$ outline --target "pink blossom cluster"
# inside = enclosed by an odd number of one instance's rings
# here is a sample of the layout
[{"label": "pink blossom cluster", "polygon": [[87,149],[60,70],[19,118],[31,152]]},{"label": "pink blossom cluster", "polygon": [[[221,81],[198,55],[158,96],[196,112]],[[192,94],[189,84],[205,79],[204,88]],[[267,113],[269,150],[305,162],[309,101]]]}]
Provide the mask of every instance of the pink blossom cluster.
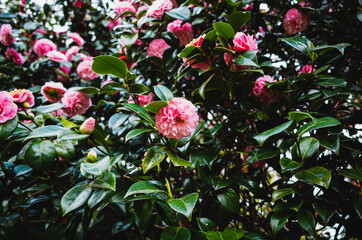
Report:
[{"label": "pink blossom cluster", "polygon": [[38,40],[37,40],[34,45],[34,52],[40,57],[46,56],[47,53],[54,50],[57,50],[57,47],[51,40],[43,38]]},{"label": "pink blossom cluster", "polygon": [[156,125],[158,129],[161,134],[168,138],[173,138],[179,141],[181,138],[190,136],[195,130],[198,124],[199,117],[197,113],[197,108],[189,101],[183,98],[175,98],[169,101],[168,105],[160,109],[156,115]]},{"label": "pink blossom cluster", "polygon": [[149,45],[149,46],[147,50],[147,55],[150,57],[154,56],[159,58],[162,59],[163,59],[163,54],[166,49],[170,47],[163,39],[154,39]]},{"label": "pink blossom cluster", "polygon": [[283,27],[286,32],[290,35],[292,35],[306,30],[308,26],[310,21],[309,16],[308,14],[302,12],[295,8],[293,8],[288,11],[285,15],[283,21]]},{"label": "pink blossom cluster", "polygon": [[192,27],[193,26],[189,23],[187,23],[181,24],[184,22],[181,20],[174,20],[174,21],[168,24],[167,27],[167,31],[174,33],[176,35],[180,42],[180,46],[183,46],[193,40],[194,33]]},{"label": "pink blossom cluster", "polygon": [[12,48],[8,48],[5,53],[6,57],[10,60],[11,60],[16,64],[20,66],[24,63],[24,59],[22,55]]},{"label": "pink blossom cluster", "polygon": [[66,35],[70,38],[81,47],[82,46],[83,46],[85,42],[83,38],[81,37],[79,33],[74,32],[70,32]]},{"label": "pink blossom cluster", "polygon": [[85,81],[89,81],[93,80],[98,77],[98,74],[93,71],[92,69],[93,59],[91,58],[85,58],[84,61],[80,62],[76,70],[80,78]]},{"label": "pink blossom cluster", "polygon": [[159,18],[163,16],[164,12],[167,11],[171,10],[173,8],[173,4],[171,0],[155,0],[152,4],[148,9],[146,15],[149,17]]},{"label": "pink blossom cluster", "polygon": [[0,41],[3,45],[8,46],[15,42],[15,38],[11,35],[11,32],[12,28],[10,24],[2,24],[0,30]]}]

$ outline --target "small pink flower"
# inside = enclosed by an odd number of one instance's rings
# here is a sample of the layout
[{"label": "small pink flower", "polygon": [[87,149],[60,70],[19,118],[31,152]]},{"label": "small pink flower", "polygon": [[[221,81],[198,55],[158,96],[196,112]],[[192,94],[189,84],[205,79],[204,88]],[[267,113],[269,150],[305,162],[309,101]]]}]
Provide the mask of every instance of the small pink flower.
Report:
[{"label": "small pink flower", "polygon": [[[152,101],[153,103],[154,97],[155,95],[152,93],[147,94],[149,95],[142,95],[138,96],[138,101],[139,105],[144,106],[145,106],[151,103]],[[130,103],[134,103],[133,99],[130,95],[128,102]]]},{"label": "small pink flower", "polygon": [[1,124],[15,117],[17,113],[18,107],[13,101],[12,95],[5,91],[1,91],[0,94],[0,124]]},{"label": "small pink flower", "polygon": [[89,81],[93,80],[98,77],[98,74],[94,72],[93,73],[92,67],[93,61],[92,59],[88,59],[79,63],[79,64],[77,67],[77,72],[80,78],[85,81]]},{"label": "small pink flower", "polygon": [[168,105],[160,109],[156,115],[156,125],[160,133],[168,138],[173,138],[179,141],[181,138],[190,136],[195,130],[198,124],[199,117],[197,113],[197,108],[189,101],[183,98],[175,98],[169,101]]},{"label": "small pink flower", "polygon": [[59,109],[57,110],[52,112],[52,115],[55,116],[60,116],[64,114],[64,110],[63,109]]},{"label": "small pink flower", "polygon": [[11,34],[11,32],[12,28],[10,24],[2,24],[0,30],[0,41],[3,45],[8,46],[14,42],[15,40]]},{"label": "small pink flower", "polygon": [[174,20],[174,21],[168,24],[167,27],[167,31],[174,33],[178,38],[180,42],[180,46],[183,46],[193,40],[194,33],[192,27],[193,26],[189,23],[186,23],[182,25],[183,20]]},{"label": "small pink flower", "polygon": [[116,26],[120,25],[121,22],[119,18],[115,20],[111,19],[108,25],[107,26],[108,29],[111,30]]},{"label": "small pink flower", "polygon": [[39,57],[43,57],[44,56],[49,52],[57,49],[57,47],[51,40],[43,38],[44,39],[37,40],[34,45],[34,51]]},{"label": "small pink flower", "polygon": [[[188,62],[188,58],[183,58],[183,61],[187,63],[190,67],[190,64],[192,68],[197,68],[205,71],[209,69],[210,67],[210,63],[208,62],[196,62],[195,64],[196,59],[193,59],[189,61]],[[205,36],[205,34],[198,37],[199,38],[194,39],[188,44],[184,47],[194,46],[200,48],[202,45],[203,40]]]},{"label": "small pink flower", "polygon": [[157,18],[162,17],[164,13],[164,11],[168,11],[172,9],[173,7],[172,1],[170,0],[155,0],[149,8],[146,14],[148,17],[152,17]]},{"label": "small pink flower", "polygon": [[89,98],[88,94],[80,91],[73,92],[71,91],[67,91],[64,95],[62,99],[62,103],[66,106],[63,109],[65,113],[69,116],[73,116],[85,113],[87,109],[91,106],[92,103],[90,98]]},{"label": "small pink flower", "polygon": [[80,47],[83,46],[85,41],[84,40],[79,34],[79,33],[74,32],[70,32],[66,35],[70,38],[74,40],[73,41],[77,43]]},{"label": "small pink flower", "polygon": [[62,83],[50,82],[46,82],[45,85],[42,86],[41,90],[41,94],[49,101],[53,103],[58,102],[62,99],[63,96],[66,91],[66,87],[65,89]]},{"label": "small pink flower", "polygon": [[24,63],[24,59],[22,55],[12,48],[8,48],[5,53],[6,57],[10,60],[11,60],[16,64],[20,66]]},{"label": "small pink flower", "polygon": [[255,85],[253,89],[253,93],[259,102],[267,106],[278,101],[279,99],[279,93],[277,90],[265,88],[265,82],[270,82],[268,83],[276,82],[276,81],[273,77],[266,75],[264,75],[256,80]]},{"label": "small pink flower", "polygon": [[170,47],[163,39],[154,39],[149,45],[148,49],[147,50],[147,55],[150,57],[155,56],[161,59],[163,59],[163,54],[166,49]]},{"label": "small pink flower", "polygon": [[255,85],[253,89],[253,92],[255,96],[260,95],[263,90],[265,85],[266,85],[265,82],[267,82],[272,83],[277,81],[274,78],[274,77],[267,75],[263,75],[265,76],[260,77],[255,81]]},{"label": "small pink flower", "polygon": [[50,60],[57,62],[65,62],[67,61],[67,57],[62,53],[56,50],[51,50],[53,51],[49,51],[46,55]]},{"label": "small pink flower", "polygon": [[309,24],[310,20],[308,15],[299,11],[298,10],[298,9],[293,8],[288,11],[285,15],[283,21],[283,27],[286,32],[290,35],[296,34],[298,32],[305,31],[307,28]]},{"label": "small pink flower", "polygon": [[40,28],[36,30],[35,29],[35,33],[47,34],[47,32],[44,28]]},{"label": "small pink flower", "polygon": [[239,52],[245,51],[248,50],[258,51],[258,47],[256,41],[256,40],[253,35],[245,34],[242,32],[238,32],[235,36],[233,41],[234,45],[234,49]]},{"label": "small pink flower", "polygon": [[35,100],[33,93],[29,90],[23,89],[15,89],[9,93],[12,95],[13,99],[14,102],[23,103],[23,105],[26,109],[27,108],[34,106]]},{"label": "small pink flower", "polygon": [[[264,160],[258,160],[258,161],[252,164],[251,167],[254,168],[259,169],[263,169],[266,163],[266,161]],[[259,147],[255,145],[249,145],[244,151],[244,152],[248,152],[247,153],[254,148]],[[243,163],[245,166],[246,160],[248,158],[248,154],[243,154]]]},{"label": "small pink flower", "polygon": [[[128,11],[132,12],[136,12],[136,10],[134,6],[129,2],[125,1],[121,1],[121,2],[116,3],[116,5],[114,9],[114,11],[115,11],[117,15],[121,15],[123,13]],[[132,15],[128,14],[126,15],[125,16],[125,17],[130,16]]]},{"label": "small pink flower", "polygon": [[67,82],[69,79],[69,74],[71,70],[68,67],[64,66],[60,66],[59,69],[56,70],[57,78],[57,80],[63,82]]},{"label": "small pink flower", "polygon": [[299,74],[304,73],[313,73],[314,72],[314,68],[310,65],[307,65],[303,66],[300,72],[299,73]]},{"label": "small pink flower", "polygon": [[90,134],[94,131],[95,125],[95,119],[93,117],[89,117],[91,118],[86,119],[82,124],[79,129],[80,133],[85,134]]},{"label": "small pink flower", "polygon": [[80,49],[81,48],[77,46],[73,46],[71,47],[66,51],[65,55],[67,58],[69,62],[70,60],[71,62],[72,58],[73,55],[78,53]]}]

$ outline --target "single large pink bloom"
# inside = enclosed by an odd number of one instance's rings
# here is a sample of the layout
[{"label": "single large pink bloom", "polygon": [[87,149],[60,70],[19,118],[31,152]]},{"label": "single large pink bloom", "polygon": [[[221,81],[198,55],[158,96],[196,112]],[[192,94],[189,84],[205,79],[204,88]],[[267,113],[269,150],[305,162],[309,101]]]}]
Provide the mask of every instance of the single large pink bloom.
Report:
[{"label": "single large pink bloom", "polygon": [[71,62],[72,58],[73,55],[78,53],[80,49],[81,48],[77,46],[73,46],[71,47],[66,51],[65,55],[67,58],[69,62],[70,60]]},{"label": "single large pink bloom", "polygon": [[6,57],[11,60],[16,64],[20,66],[24,63],[24,59],[22,55],[12,48],[8,48],[5,53]]},{"label": "single large pink bloom", "polygon": [[164,12],[164,11],[168,11],[172,9],[173,8],[173,4],[171,0],[157,0],[152,3],[152,4],[148,9],[147,13],[145,14],[149,17],[153,17],[158,18],[163,16]]},{"label": "single large pink bloom", "polygon": [[[117,15],[119,15],[123,13],[128,11],[132,12],[136,12],[136,11],[135,7],[129,2],[127,1],[123,1],[116,3],[114,10],[115,11]],[[124,15],[126,16],[130,16],[129,13],[128,15]]]},{"label": "single large pink bloom", "polygon": [[79,34],[79,33],[74,32],[70,32],[66,35],[70,38],[80,46],[80,47],[84,45],[85,41],[84,40]]},{"label": "single large pink bloom", "polygon": [[248,50],[258,51],[258,47],[256,41],[256,40],[253,35],[245,34],[242,32],[237,32],[233,40],[234,45],[234,49],[239,52],[245,51]]},{"label": "single large pink bloom", "polygon": [[46,55],[50,60],[58,62],[65,62],[67,61],[67,57],[62,53],[56,50],[51,50],[53,51],[49,51]]},{"label": "single large pink bloom", "polygon": [[42,95],[49,101],[53,103],[58,102],[61,100],[66,91],[66,87],[65,89],[62,83],[50,82],[46,82],[45,85],[42,86],[41,91]]},{"label": "single large pink bloom", "polygon": [[85,81],[89,81],[93,80],[98,77],[98,74],[93,71],[92,68],[93,60],[91,59],[87,59],[83,61],[77,66],[77,72],[80,78]]},{"label": "single large pink bloom", "polygon": [[191,41],[193,40],[194,33],[192,27],[193,26],[189,23],[185,23],[182,25],[183,20],[175,20],[167,25],[167,31],[174,33],[178,38],[180,42],[180,46],[183,46],[187,44]]},{"label": "single large pink bloom", "polygon": [[169,101],[168,105],[160,109],[156,115],[156,125],[160,133],[168,138],[173,138],[179,141],[181,138],[190,136],[195,130],[198,124],[199,117],[197,113],[197,108],[189,101],[183,98],[175,98]]},{"label": "single large pink bloom", "polygon": [[5,91],[1,91],[0,94],[0,124],[1,124],[15,117],[17,113],[18,107],[13,101],[13,99],[11,95],[7,92]]},{"label": "single large pink bloom", "polygon": [[0,41],[3,45],[8,46],[14,42],[15,40],[11,34],[11,32],[12,28],[10,24],[2,24],[0,30]]},{"label": "single large pink bloom", "polygon": [[37,40],[34,45],[34,51],[39,57],[43,57],[44,56],[49,52],[57,49],[57,47],[51,40],[42,38],[44,39]]},{"label": "single large pink bloom", "polygon": [[295,33],[300,32],[306,30],[310,22],[309,15],[301,12],[294,8],[288,11],[285,15],[283,21],[283,27],[286,32],[290,35],[297,34]]},{"label": "single large pink bloom", "polygon": [[34,106],[35,102],[35,99],[33,94],[30,90],[24,89],[15,89],[9,93],[12,95],[13,99],[14,102],[23,103],[24,107],[27,108]]},{"label": "single large pink bloom", "polygon": [[163,59],[163,54],[166,49],[170,47],[163,39],[154,39],[149,45],[148,49],[147,50],[147,55],[150,57],[155,56],[161,59]]},{"label": "single large pink bloom", "polygon": [[[196,68],[206,71],[204,70],[208,70],[210,67],[210,66],[209,62],[196,62],[195,64],[196,59],[193,59],[189,61],[188,62],[188,58],[183,58],[183,61],[187,63],[190,67],[190,64],[192,68]],[[189,43],[184,47],[194,46],[200,48],[202,45],[203,40],[205,36],[205,34],[198,37],[199,38],[194,39]]]},{"label": "single large pink bloom", "polygon": [[87,109],[91,106],[92,102],[87,93],[82,92],[78,91],[74,92],[70,91],[67,91],[64,95],[62,99],[62,103],[66,106],[63,109],[65,113],[69,116],[73,116],[85,113]]}]

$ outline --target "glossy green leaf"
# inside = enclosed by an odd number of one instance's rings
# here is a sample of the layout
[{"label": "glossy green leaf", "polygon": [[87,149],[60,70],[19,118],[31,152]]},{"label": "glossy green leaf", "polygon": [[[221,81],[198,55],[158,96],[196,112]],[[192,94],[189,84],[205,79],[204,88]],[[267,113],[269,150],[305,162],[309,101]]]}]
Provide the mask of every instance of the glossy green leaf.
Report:
[{"label": "glossy green leaf", "polygon": [[279,232],[283,227],[287,221],[291,214],[291,212],[276,212],[272,214],[270,219],[270,223],[273,234],[275,234]]},{"label": "glossy green leaf", "polygon": [[80,166],[80,170],[83,176],[86,173],[91,174],[97,176],[99,176],[103,174],[109,168],[110,164],[110,158],[107,156],[95,163],[81,163]]},{"label": "glossy green leaf", "polygon": [[313,215],[309,210],[305,208],[301,208],[298,212],[297,214],[297,218],[298,222],[302,228],[315,237],[317,237],[315,229],[315,220]]},{"label": "glossy green leaf", "polygon": [[153,210],[153,205],[151,200],[142,200],[138,201],[134,201],[133,205],[136,215],[145,221],[147,221],[151,215]]},{"label": "glossy green leaf", "polygon": [[102,74],[110,74],[117,77],[121,78],[125,78],[127,75],[127,65],[120,59],[116,57],[103,55],[104,56],[98,56],[93,58],[93,62],[92,69],[95,73]]},{"label": "glossy green leaf", "polygon": [[340,175],[341,174],[346,177],[356,179],[360,181],[362,181],[362,172],[354,169],[342,169],[338,170],[338,171]]},{"label": "glossy green leaf", "polygon": [[315,122],[309,122],[300,127],[297,132],[299,138],[306,132],[316,130],[322,128],[331,127],[336,126],[341,124],[337,119],[330,117],[321,117],[323,118],[315,119]]},{"label": "glossy green leaf", "polygon": [[155,166],[159,164],[165,159],[166,155],[166,148],[163,146],[156,145],[148,149],[148,150],[145,155],[145,157],[142,162],[142,167],[144,175],[145,174],[151,169],[155,167]]},{"label": "glossy green leaf", "polygon": [[61,122],[63,126],[64,127],[68,129],[75,128],[75,127],[79,127],[80,126],[66,119],[62,116],[62,118]]},{"label": "glossy green leaf", "polygon": [[261,146],[262,147],[265,141],[272,136],[273,136],[277,134],[282,132],[290,127],[293,123],[293,121],[289,121],[287,122],[282,124],[278,126],[268,130],[255,136],[254,135],[254,139],[258,142],[259,146]]},{"label": "glossy green leaf", "polygon": [[292,188],[286,188],[282,189],[279,189],[274,191],[272,195],[272,201],[274,202],[284,197],[285,196],[295,193],[298,193],[298,191]]},{"label": "glossy green leaf", "polygon": [[65,141],[60,141],[60,142],[55,144],[56,149],[56,153],[60,156],[66,159],[71,160],[75,155],[75,150],[74,146],[72,142],[68,140],[63,140]]},{"label": "glossy green leaf", "polygon": [[205,36],[202,42],[201,49],[205,52],[212,52],[216,45],[216,43],[217,35],[215,30],[210,30]]},{"label": "glossy green leaf", "polygon": [[279,160],[279,161],[281,168],[281,172],[283,173],[289,171],[295,170],[301,167],[302,166],[301,163],[294,161],[286,157],[283,158]]},{"label": "glossy green leaf", "polygon": [[216,74],[212,74],[208,79],[203,82],[199,88],[198,93],[199,91],[199,95],[201,96],[201,98],[205,100],[205,92],[206,86],[215,75]]},{"label": "glossy green leaf", "polygon": [[125,137],[125,142],[126,142],[131,139],[144,133],[149,132],[154,130],[152,129],[134,129],[130,131],[130,133],[129,131]]},{"label": "glossy green leaf", "polygon": [[168,228],[164,229],[161,236],[161,240],[191,240],[191,234],[190,230],[186,228],[182,228],[173,226],[169,227],[166,227]]},{"label": "glossy green leaf", "polygon": [[95,94],[99,93],[99,89],[95,87],[87,86],[88,87],[83,87],[79,86],[81,87],[72,87],[67,90],[70,91],[75,91],[73,92],[78,91],[83,92],[89,94]]},{"label": "glossy green leaf", "polygon": [[304,37],[293,37],[285,39],[280,39],[277,41],[282,41],[284,42],[298,51],[301,52],[306,55],[310,55],[310,51],[309,51],[312,47],[312,42],[308,39]]},{"label": "glossy green leaf", "polygon": [[335,213],[337,210],[337,206],[333,204],[331,204],[323,200],[321,200],[315,199],[313,203],[314,207],[316,210],[318,214],[322,219],[324,223],[325,224],[327,225],[330,219]]},{"label": "glossy green leaf", "polygon": [[201,231],[207,232],[208,231],[215,231],[216,227],[215,223],[211,220],[207,218],[197,218],[196,220],[199,227]]},{"label": "glossy green leaf", "polygon": [[40,113],[47,113],[51,112],[56,111],[64,107],[64,105],[60,102],[56,102],[58,103],[55,103],[47,105],[43,105],[36,108],[36,111]]},{"label": "glossy green leaf", "polygon": [[92,188],[87,185],[79,185],[74,187],[65,193],[61,200],[61,205],[63,216],[68,213],[78,208],[83,205],[87,201],[90,196],[92,192]]},{"label": "glossy green leaf", "polygon": [[234,59],[233,60],[234,63],[239,66],[248,66],[259,67],[257,59],[256,52],[251,50],[246,50],[248,51],[245,51],[240,55]]},{"label": "glossy green leaf", "polygon": [[322,186],[328,189],[331,179],[331,174],[329,170],[323,167],[311,167],[313,168],[299,172],[295,174],[295,177],[302,181],[313,184],[317,185]]},{"label": "glossy green leaf", "polygon": [[178,19],[186,21],[187,20],[191,17],[191,13],[189,9],[186,7],[177,7],[179,8],[175,8],[170,11],[166,11],[165,13],[169,16],[175,19]]},{"label": "glossy green leaf", "polygon": [[329,135],[327,136],[322,136],[318,137],[318,139],[320,143],[320,145],[326,148],[331,150],[332,151],[336,154],[339,155],[340,143],[339,135]]},{"label": "glossy green leaf", "polygon": [[[319,148],[319,141],[316,139],[312,137],[309,137],[302,139],[299,144],[300,152],[301,152],[301,156],[300,156],[303,161],[311,157],[318,152]],[[299,150],[298,153],[299,155]]]},{"label": "glossy green leaf", "polygon": [[172,94],[171,90],[166,87],[162,85],[158,85],[154,86],[154,91],[157,97],[158,97],[163,101],[167,102],[173,99],[174,97],[173,92]]},{"label": "glossy green leaf", "polygon": [[131,47],[138,39],[138,33],[134,33],[130,34],[121,34],[120,39],[123,44],[127,47]]},{"label": "glossy green leaf", "polygon": [[226,40],[228,41],[234,38],[235,34],[235,33],[231,25],[227,23],[219,22],[215,23],[213,25],[214,30],[222,37]]},{"label": "glossy green leaf", "polygon": [[135,183],[129,188],[129,189],[124,197],[125,198],[131,195],[136,194],[140,194],[157,193],[162,193],[160,192],[166,193],[166,192],[155,187],[146,181],[140,181]]},{"label": "glossy green leaf", "polygon": [[175,153],[171,150],[170,149],[166,149],[167,155],[170,159],[174,165],[175,166],[177,167],[182,166],[186,167],[191,166],[191,163],[181,158]]},{"label": "glossy green leaf", "polygon": [[231,212],[238,214],[240,211],[240,201],[239,203],[240,198],[237,194],[232,188],[228,188],[227,190],[223,190],[218,193],[217,196],[218,201],[220,202],[222,206]]},{"label": "glossy green leaf", "polygon": [[134,83],[135,84],[130,84],[130,93],[136,94],[138,95],[142,95],[149,92],[150,90],[146,85],[142,84]]},{"label": "glossy green leaf", "polygon": [[311,49],[310,50],[310,51],[315,53],[319,55],[321,55],[328,51],[335,49],[336,49],[343,55],[344,55],[344,51],[346,47],[350,46],[350,44],[348,43],[338,43],[340,44],[330,45],[326,45],[315,47]]},{"label": "glossy green leaf", "polygon": [[34,143],[26,150],[25,154],[25,158],[28,165],[37,170],[45,170],[49,168],[51,166],[55,159],[56,155],[56,149],[54,144],[50,141],[44,140],[46,141],[36,142]]},{"label": "glossy green leaf", "polygon": [[88,198],[87,204],[89,207],[91,209],[97,205],[99,203],[104,200],[107,195],[109,192],[109,191],[102,189],[96,189],[92,194],[89,199]]},{"label": "glossy green leaf", "polygon": [[167,200],[168,205],[175,211],[180,213],[187,217],[189,220],[190,222],[192,218],[192,213],[197,201],[199,194],[197,193],[192,193],[181,198],[175,199],[171,199]]},{"label": "glossy green leaf", "polygon": [[34,138],[40,138],[53,137],[58,136],[58,134],[59,132],[69,130],[67,129],[59,126],[53,125],[49,125],[47,126],[41,127],[34,130],[33,131],[33,132],[26,137],[24,141]]},{"label": "glossy green leaf", "polygon": [[195,46],[189,46],[185,48],[184,48],[179,55],[180,58],[186,58],[191,57],[191,56],[196,54],[200,52],[199,51],[197,47]]},{"label": "glossy green leaf", "polygon": [[244,231],[242,230],[236,230],[232,228],[227,227],[223,232],[208,231],[206,234],[207,240],[237,240],[244,236]]},{"label": "glossy green leaf", "polygon": [[91,186],[95,188],[108,189],[113,190],[111,191],[116,191],[116,178],[115,174],[111,172],[107,172],[107,173],[99,177],[92,182],[94,183],[91,183]]},{"label": "glossy green leaf", "polygon": [[123,103],[122,105],[127,108],[134,112],[139,116],[150,123],[154,125],[155,123],[153,119],[150,115],[142,106],[135,104],[127,103]]},{"label": "glossy green leaf", "polygon": [[10,136],[13,131],[17,128],[18,122],[18,118],[16,115],[14,118],[5,122],[1,124],[0,125],[0,143]]},{"label": "glossy green leaf", "polygon": [[251,165],[257,161],[262,160],[269,159],[274,157],[280,154],[280,153],[279,149],[275,148],[267,148],[263,147],[265,148],[255,148],[251,150],[248,154],[248,158],[246,160],[246,164]]},{"label": "glossy green leaf", "polygon": [[322,78],[317,80],[314,84],[319,86],[332,87],[345,87],[347,84],[346,80],[340,78],[336,78],[332,77],[334,78]]},{"label": "glossy green leaf", "polygon": [[247,11],[236,11],[229,15],[228,19],[228,23],[232,26],[235,32],[238,32],[242,26],[248,22],[251,18],[251,13]]},{"label": "glossy green leaf", "polygon": [[309,113],[303,112],[290,112],[289,114],[289,118],[294,121],[297,122],[301,121],[305,119],[309,118],[314,122],[315,122],[315,118]]},{"label": "glossy green leaf", "polygon": [[165,101],[155,101],[148,104],[148,105],[144,107],[147,110],[153,113],[157,114],[160,109],[168,105],[169,104]]}]

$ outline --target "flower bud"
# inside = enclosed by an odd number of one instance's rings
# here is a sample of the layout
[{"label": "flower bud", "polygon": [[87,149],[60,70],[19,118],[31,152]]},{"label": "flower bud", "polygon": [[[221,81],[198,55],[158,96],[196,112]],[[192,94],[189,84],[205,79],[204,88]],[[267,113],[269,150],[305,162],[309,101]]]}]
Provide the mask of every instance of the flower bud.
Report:
[{"label": "flower bud", "polygon": [[28,103],[27,101],[23,103],[24,108],[29,109],[27,108],[31,108],[30,107],[29,101]]},{"label": "flower bud", "polygon": [[95,127],[95,119],[92,117],[88,118],[88,119],[84,121],[79,130],[80,130],[80,133],[85,134],[91,134],[93,131]]},{"label": "flower bud", "polygon": [[97,158],[97,153],[93,150],[92,150],[88,152],[86,159],[86,161],[92,163],[96,162]]}]

